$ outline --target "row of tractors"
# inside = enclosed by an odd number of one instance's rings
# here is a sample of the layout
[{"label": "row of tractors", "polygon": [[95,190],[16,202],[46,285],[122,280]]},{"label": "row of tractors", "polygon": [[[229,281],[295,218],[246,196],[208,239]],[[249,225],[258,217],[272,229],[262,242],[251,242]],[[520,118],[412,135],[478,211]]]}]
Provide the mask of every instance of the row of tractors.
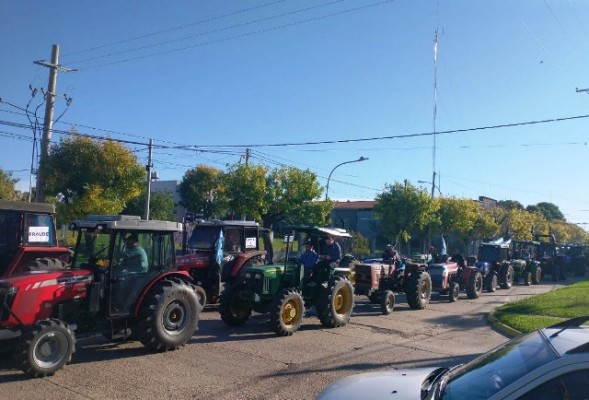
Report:
[{"label": "row of tractors", "polygon": [[[426,264],[405,259],[360,261],[349,255],[344,256],[337,267],[319,261],[310,276],[299,261],[301,244],[311,242],[320,254],[328,235],[343,243],[351,237],[348,232],[333,228],[294,226],[284,228],[283,248],[274,249],[274,233],[251,221],[214,221],[192,220],[182,223],[143,220],[136,216],[92,216],[72,222],[69,227],[76,235],[76,245],[71,249],[58,246],[53,205],[0,201],[0,272],[0,352],[12,350],[16,366],[31,377],[42,377],[54,374],[71,360],[77,338],[99,333],[111,341],[136,340],[153,351],[169,351],[185,345],[197,330],[201,310],[208,305],[216,305],[222,321],[230,326],[241,326],[255,313],[269,313],[272,330],[279,336],[289,336],[298,330],[307,311],[313,307],[322,326],[330,328],[346,325],[351,318],[357,295],[365,295],[386,314],[393,312],[396,294],[404,293],[411,309],[424,309],[429,302],[433,291],[448,296],[450,301],[456,301],[463,290],[471,300],[477,298],[483,290],[495,291],[497,287],[509,288],[517,279],[528,285],[538,283],[543,275],[540,256],[531,255],[538,247],[536,243],[499,241],[481,245],[478,260],[473,264],[459,254]],[[132,243],[138,243],[142,250],[138,251]]]}]

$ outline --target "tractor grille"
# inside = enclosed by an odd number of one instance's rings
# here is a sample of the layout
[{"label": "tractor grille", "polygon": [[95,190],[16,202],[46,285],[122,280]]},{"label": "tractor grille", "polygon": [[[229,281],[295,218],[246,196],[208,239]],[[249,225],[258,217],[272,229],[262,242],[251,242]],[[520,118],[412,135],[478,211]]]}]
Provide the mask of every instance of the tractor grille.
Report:
[{"label": "tractor grille", "polygon": [[270,289],[270,278],[264,276],[260,274],[253,274],[249,277],[246,273],[246,281],[245,281],[247,289],[253,292],[260,294],[264,293],[268,293]]}]

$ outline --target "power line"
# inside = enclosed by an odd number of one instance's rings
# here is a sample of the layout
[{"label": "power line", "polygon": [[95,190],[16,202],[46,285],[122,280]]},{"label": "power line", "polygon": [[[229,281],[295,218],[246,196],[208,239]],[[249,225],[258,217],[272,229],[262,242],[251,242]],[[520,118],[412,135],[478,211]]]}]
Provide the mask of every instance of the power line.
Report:
[{"label": "power line", "polygon": [[323,15],[273,27],[245,33],[200,43],[193,45],[183,47],[144,55],[125,59],[88,66],[83,68],[85,70],[117,64],[149,58],[157,56],[169,54],[194,48],[228,41],[238,39],[255,35],[287,28],[310,22],[312,22],[361,10],[396,1],[397,0],[385,0],[378,2],[334,13]]}]

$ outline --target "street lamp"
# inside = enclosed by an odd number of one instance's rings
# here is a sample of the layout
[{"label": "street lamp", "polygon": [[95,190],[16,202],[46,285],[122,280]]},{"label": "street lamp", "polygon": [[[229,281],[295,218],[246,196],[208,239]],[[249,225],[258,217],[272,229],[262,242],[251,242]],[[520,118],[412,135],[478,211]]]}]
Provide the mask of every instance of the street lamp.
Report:
[{"label": "street lamp", "polygon": [[331,171],[329,175],[327,180],[326,189],[325,199],[327,202],[328,197],[329,187],[330,180],[333,173],[338,167],[342,165],[351,163],[360,162],[367,160],[369,158],[361,156],[363,157],[358,158],[360,159],[343,162],[335,166]]}]

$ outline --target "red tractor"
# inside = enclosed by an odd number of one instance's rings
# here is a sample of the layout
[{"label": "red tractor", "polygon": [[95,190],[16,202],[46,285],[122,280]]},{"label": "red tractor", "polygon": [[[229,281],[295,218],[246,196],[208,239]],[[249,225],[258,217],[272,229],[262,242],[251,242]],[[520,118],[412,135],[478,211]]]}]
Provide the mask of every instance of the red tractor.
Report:
[{"label": "red tractor", "polygon": [[197,291],[201,305],[218,303],[220,295],[225,285],[238,279],[244,267],[264,265],[272,261],[272,244],[269,236],[270,231],[260,228],[258,223],[251,221],[218,220],[210,221],[199,220],[187,225],[184,237],[183,255],[177,257],[178,269],[189,273],[197,287]]},{"label": "red tractor", "polygon": [[67,266],[70,256],[69,248],[58,246],[56,233],[55,214],[55,207],[51,204],[16,201],[0,200],[0,260],[0,277],[6,277],[23,272],[37,270],[62,270]]},{"label": "red tractor", "polygon": [[138,339],[144,346],[154,351],[174,350],[191,339],[198,326],[200,307],[190,276],[176,269],[174,235],[182,231],[182,223],[141,220],[138,216],[112,216],[90,216],[86,219],[73,222],[70,227],[77,231],[77,241],[71,263],[66,269],[55,271],[27,272],[0,279],[0,345],[4,348],[13,348],[16,367],[32,378],[52,375],[70,361],[75,349],[76,338],[98,333],[112,340]]},{"label": "red tractor", "polygon": [[450,302],[457,301],[461,290],[465,290],[469,299],[475,299],[479,297],[482,292],[483,286],[483,277],[481,273],[477,268],[468,265],[465,259],[461,254],[457,254],[451,257],[443,256],[439,259],[435,260],[428,266],[428,271],[431,275],[433,290],[442,295],[447,295]]}]

